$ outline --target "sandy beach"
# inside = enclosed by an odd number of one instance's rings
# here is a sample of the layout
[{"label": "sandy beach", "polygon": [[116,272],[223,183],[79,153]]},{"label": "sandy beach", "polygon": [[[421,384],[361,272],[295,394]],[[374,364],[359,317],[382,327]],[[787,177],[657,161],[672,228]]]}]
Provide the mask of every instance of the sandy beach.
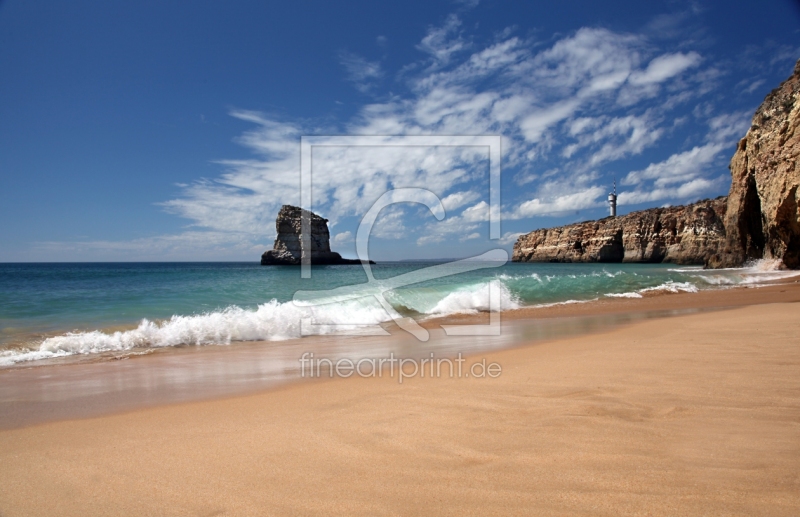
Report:
[{"label": "sandy beach", "polygon": [[0,326],[0,517],[507,516],[800,516],[800,1],[498,2],[475,0],[408,2],[0,2]]},{"label": "sandy beach", "polygon": [[306,381],[248,395],[150,407],[93,418],[66,420],[0,431],[0,516],[29,515],[798,515],[800,504],[800,284],[791,282],[770,287],[674,295],[554,308],[536,317],[557,317],[568,311],[627,311],[657,307],[725,307],[718,310],[641,321],[609,330],[477,355],[503,367],[498,378],[411,378],[400,385],[395,378],[358,378]]}]

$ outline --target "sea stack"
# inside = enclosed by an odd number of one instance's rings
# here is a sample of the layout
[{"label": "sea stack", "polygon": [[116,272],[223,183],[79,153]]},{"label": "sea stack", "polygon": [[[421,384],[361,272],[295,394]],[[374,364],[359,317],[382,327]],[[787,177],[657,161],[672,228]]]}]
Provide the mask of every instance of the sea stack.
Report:
[{"label": "sea stack", "polygon": [[342,264],[361,264],[361,260],[343,259],[340,254],[330,250],[330,236],[327,224],[328,220],[312,212],[290,205],[283,205],[277,216],[276,223],[277,236],[272,250],[266,251],[261,258],[261,265],[300,265],[305,252],[302,248],[302,215],[307,215],[310,220],[310,255],[311,263],[320,265],[327,264],[331,265]]}]

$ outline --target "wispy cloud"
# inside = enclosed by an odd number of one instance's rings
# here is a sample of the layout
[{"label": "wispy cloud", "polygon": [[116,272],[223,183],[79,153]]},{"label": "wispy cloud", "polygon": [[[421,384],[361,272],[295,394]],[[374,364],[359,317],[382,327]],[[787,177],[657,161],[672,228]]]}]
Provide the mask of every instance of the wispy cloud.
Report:
[{"label": "wispy cloud", "polygon": [[[353,82],[357,89],[362,92],[367,92],[374,87],[374,80],[379,79],[384,75],[379,61],[369,61],[362,57],[351,52],[341,50],[338,55],[339,61],[346,70],[348,74],[348,79]],[[387,41],[385,37],[379,36],[377,42],[382,45]]]},{"label": "wispy cloud", "polygon": [[636,86],[643,86],[661,83],[683,72],[689,68],[697,66],[700,62],[701,58],[699,54],[695,52],[666,54],[654,59],[650,62],[645,70],[631,74],[629,81],[630,84]]},{"label": "wispy cloud", "polygon": [[709,143],[702,146],[696,146],[687,151],[674,154],[664,161],[650,164],[646,169],[629,172],[621,181],[621,185],[638,185],[652,179],[657,187],[661,187],[668,184],[685,182],[695,179],[697,175],[702,174],[707,167],[714,161],[725,146],[718,143]]},{"label": "wispy cloud", "polygon": [[337,234],[331,239],[334,244],[343,244],[351,242],[354,240],[352,233],[350,231],[346,231]]},{"label": "wispy cloud", "polygon": [[544,200],[537,198],[522,203],[515,212],[508,214],[506,218],[515,219],[540,215],[562,215],[566,213],[585,209],[595,207],[600,205],[599,198],[605,194],[605,189],[598,186],[593,186],[574,192],[553,197]]},{"label": "wispy cloud", "polygon": [[518,239],[524,233],[520,232],[505,232],[498,242],[502,245],[507,245],[515,243]]},{"label": "wispy cloud", "polygon": [[736,141],[745,134],[749,126],[749,114],[744,112],[720,114],[708,119],[708,132],[705,143],[695,146],[688,150],[673,154],[661,162],[652,163],[643,169],[629,172],[621,181],[622,185],[633,186],[635,189],[621,192],[618,201],[619,205],[634,204],[669,199],[686,200],[720,187],[728,180],[719,173],[724,161],[729,159],[730,153]]},{"label": "wispy cloud", "polygon": [[695,198],[709,191],[716,186],[719,187],[727,181],[727,178],[720,176],[712,179],[702,178],[696,178],[676,186],[668,187],[661,187],[645,190],[638,190],[622,192],[619,196],[618,202],[621,206],[632,204],[651,202],[668,199],[688,199]]},{"label": "wispy cloud", "polygon": [[454,54],[466,49],[469,45],[459,34],[459,29],[461,25],[461,21],[457,15],[451,14],[447,18],[442,26],[436,27],[431,27],[426,35],[418,45],[418,49],[430,55],[432,59],[432,67],[439,67],[447,65],[450,61]]},{"label": "wispy cloud", "polygon": [[[511,220],[557,215],[604,206],[612,173],[623,177],[620,204],[684,200],[720,188],[725,180],[718,167],[728,148],[746,131],[747,119],[741,112],[717,111],[710,96],[725,73],[698,49],[661,46],[647,35],[617,32],[588,26],[545,42],[518,36],[510,29],[481,48],[469,37],[458,15],[452,14],[440,25],[429,28],[416,46],[425,56],[395,76],[404,91],[361,106],[353,117],[320,130],[320,124],[283,119],[252,111],[234,110],[231,115],[254,125],[237,140],[254,154],[252,159],[218,161],[225,171],[217,178],[200,180],[183,187],[181,195],[162,204],[165,209],[191,221],[190,234],[236,235],[231,242],[254,243],[274,238],[274,215],[282,203],[299,204],[299,136],[349,133],[355,135],[503,135],[504,174],[515,181],[505,183],[503,215]],[[314,209],[337,223],[347,217],[362,215],[386,189],[410,186],[428,188],[441,198],[449,216],[442,222],[421,218],[415,210],[394,207],[382,213],[374,235],[388,240],[402,236],[422,246],[446,240],[475,241],[486,225],[487,150],[467,147],[392,148],[389,136],[384,147],[320,147],[314,151]],[[387,75],[380,63],[343,50],[337,56],[354,85],[362,92],[377,92],[378,82]],[[627,161],[659,146],[682,124],[686,124],[693,101],[704,124],[686,144],[672,144],[661,159],[630,166]],[[335,243],[347,243],[353,234],[345,230],[334,236]],[[675,20],[661,20],[663,35],[676,27]],[[137,244],[157,247],[170,238]],[[685,106],[679,117],[673,110]]]},{"label": "wispy cloud", "polygon": [[471,191],[458,191],[460,192],[455,192],[445,197],[441,200],[446,211],[449,212],[454,210],[468,203],[476,201],[480,196],[479,192]]},{"label": "wispy cloud", "polygon": [[49,241],[37,242],[33,244],[32,252],[34,256],[55,257],[60,261],[185,261],[208,260],[228,260],[232,257],[257,257],[272,244],[262,234],[253,234],[241,232],[197,230],[170,235],[162,235],[121,241],[105,240]]}]

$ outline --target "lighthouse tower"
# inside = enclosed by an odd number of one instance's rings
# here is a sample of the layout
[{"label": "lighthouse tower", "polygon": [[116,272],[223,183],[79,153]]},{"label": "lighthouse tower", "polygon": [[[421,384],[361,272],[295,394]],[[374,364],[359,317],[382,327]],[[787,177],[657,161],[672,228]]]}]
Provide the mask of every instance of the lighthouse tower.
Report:
[{"label": "lighthouse tower", "polygon": [[608,199],[610,212],[610,217],[616,217],[617,196],[616,193],[616,183],[614,179],[613,193],[609,193]]}]

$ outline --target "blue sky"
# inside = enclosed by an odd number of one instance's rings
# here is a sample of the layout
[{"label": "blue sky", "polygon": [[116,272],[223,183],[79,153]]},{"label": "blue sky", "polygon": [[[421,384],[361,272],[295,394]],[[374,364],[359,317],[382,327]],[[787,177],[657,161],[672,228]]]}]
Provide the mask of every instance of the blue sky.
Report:
[{"label": "blue sky", "polygon": [[358,220],[385,189],[406,186],[426,187],[442,198],[448,215],[441,223],[418,205],[394,205],[384,211],[371,238],[371,256],[377,260],[470,256],[502,245],[508,250],[519,232],[605,216],[605,198],[615,177],[620,195],[620,213],[726,194],[730,184],[727,164],[755,109],[767,93],[789,75],[800,54],[800,10],[794,1],[549,2],[449,1],[359,2],[129,2],[4,0],[0,6],[0,261],[256,260],[275,238],[274,218],[282,203],[299,203],[299,137],[335,135],[503,135],[502,240],[488,239],[488,156],[470,148],[336,148],[314,154],[314,210],[330,218],[334,248],[352,257]]}]

